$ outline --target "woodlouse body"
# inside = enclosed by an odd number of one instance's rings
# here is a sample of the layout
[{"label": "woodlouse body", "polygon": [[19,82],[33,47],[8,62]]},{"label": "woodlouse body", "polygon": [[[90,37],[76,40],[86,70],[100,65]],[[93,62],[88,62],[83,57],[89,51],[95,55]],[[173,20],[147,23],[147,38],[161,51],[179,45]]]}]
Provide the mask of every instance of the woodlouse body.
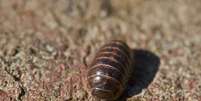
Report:
[{"label": "woodlouse body", "polygon": [[91,89],[91,94],[101,99],[107,99],[112,100],[116,99],[121,95],[125,88],[131,72],[131,51],[130,49],[124,42],[116,40],[114,40],[106,44],[102,47],[100,49],[97,53],[89,68],[87,77],[89,86]]}]

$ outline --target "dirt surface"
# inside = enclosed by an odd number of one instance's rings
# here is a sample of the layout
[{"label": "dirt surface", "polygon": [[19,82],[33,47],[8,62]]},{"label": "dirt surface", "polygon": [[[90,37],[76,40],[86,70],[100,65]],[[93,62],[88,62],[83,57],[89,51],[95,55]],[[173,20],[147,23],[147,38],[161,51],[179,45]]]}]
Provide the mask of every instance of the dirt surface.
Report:
[{"label": "dirt surface", "polygon": [[137,55],[138,67],[136,79],[132,87],[128,87],[128,96],[123,100],[132,101],[201,101],[201,21],[201,0],[109,0],[29,0],[0,0],[0,90],[0,101],[90,101],[95,100],[87,93],[86,86],[86,82],[83,77],[86,70],[84,66],[85,61],[89,64],[95,53],[100,46],[111,39],[119,39],[125,41],[132,48]]}]

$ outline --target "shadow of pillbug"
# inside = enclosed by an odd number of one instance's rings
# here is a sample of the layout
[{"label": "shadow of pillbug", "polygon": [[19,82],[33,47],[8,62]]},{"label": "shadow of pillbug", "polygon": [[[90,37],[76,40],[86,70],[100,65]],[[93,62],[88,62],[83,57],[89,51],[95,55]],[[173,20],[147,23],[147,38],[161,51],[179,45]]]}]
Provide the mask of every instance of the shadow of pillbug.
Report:
[{"label": "shadow of pillbug", "polygon": [[116,40],[112,40],[112,41],[102,46],[97,53],[88,70],[87,78],[89,87],[90,87],[91,93],[95,97],[100,99],[113,100],[117,99],[123,92],[125,88],[132,70],[131,67],[131,50],[127,45],[127,44],[121,41]]}]

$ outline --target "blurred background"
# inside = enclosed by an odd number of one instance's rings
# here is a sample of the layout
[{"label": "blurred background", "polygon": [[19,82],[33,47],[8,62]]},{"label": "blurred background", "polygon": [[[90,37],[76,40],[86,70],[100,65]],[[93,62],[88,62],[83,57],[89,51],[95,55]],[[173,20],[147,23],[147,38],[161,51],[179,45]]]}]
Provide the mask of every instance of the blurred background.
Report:
[{"label": "blurred background", "polygon": [[85,61],[89,64],[98,48],[106,42],[112,39],[119,39],[125,41],[131,48],[147,50],[154,53],[160,60],[160,66],[152,82],[147,87],[142,89],[139,93],[131,96],[126,99],[128,101],[135,101],[133,100],[145,101],[149,100],[154,101],[201,101],[201,95],[201,20],[201,0],[0,0],[0,100],[11,101],[93,101],[85,88],[85,82],[83,83],[82,73],[87,68],[82,68]]}]

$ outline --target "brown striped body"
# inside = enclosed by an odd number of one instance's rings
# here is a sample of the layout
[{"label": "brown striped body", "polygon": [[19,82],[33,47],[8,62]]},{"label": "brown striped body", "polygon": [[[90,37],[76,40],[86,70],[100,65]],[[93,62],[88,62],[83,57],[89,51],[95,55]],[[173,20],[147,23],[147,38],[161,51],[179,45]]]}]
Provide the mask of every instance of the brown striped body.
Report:
[{"label": "brown striped body", "polygon": [[97,53],[95,57],[90,66],[87,77],[89,86],[90,86],[92,95],[97,97],[101,99],[106,99],[113,100],[119,97],[122,93],[125,88],[126,85],[129,78],[129,76],[132,70],[131,69],[131,54],[130,49],[125,43],[121,41],[114,40],[109,43],[105,44]]}]

